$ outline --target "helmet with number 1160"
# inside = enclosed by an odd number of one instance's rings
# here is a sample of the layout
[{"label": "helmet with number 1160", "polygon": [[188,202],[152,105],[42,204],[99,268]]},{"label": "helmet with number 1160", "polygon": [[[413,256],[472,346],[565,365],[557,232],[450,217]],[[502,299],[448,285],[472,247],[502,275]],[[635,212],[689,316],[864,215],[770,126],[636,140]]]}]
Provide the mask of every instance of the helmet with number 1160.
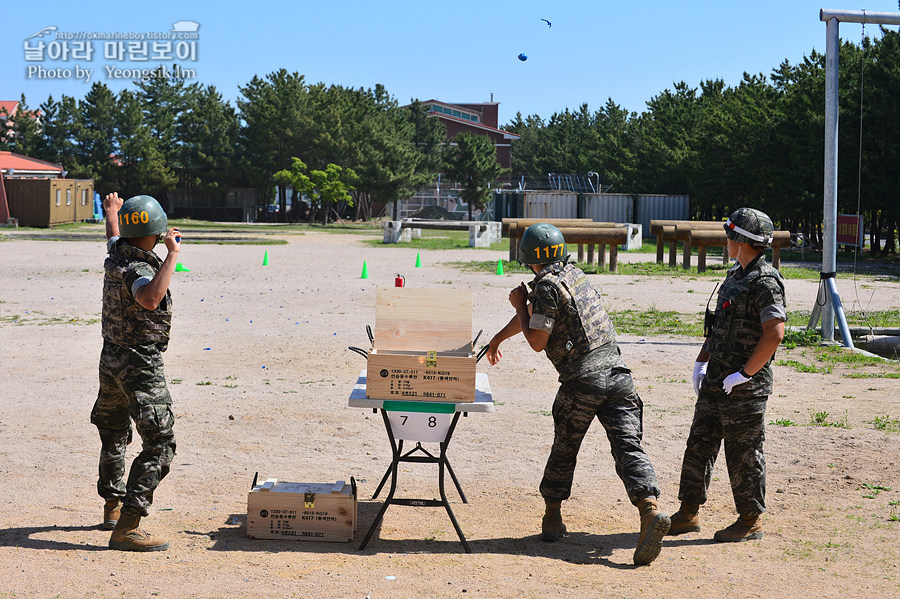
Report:
[{"label": "helmet with number 1160", "polygon": [[519,262],[526,265],[537,264],[548,264],[564,260],[566,256],[566,246],[564,238],[560,230],[556,227],[547,223],[538,223],[527,227],[519,243],[517,257]]},{"label": "helmet with number 1160", "polygon": [[168,227],[167,216],[156,199],[148,195],[137,195],[125,201],[119,211],[119,233],[122,238],[132,238],[156,235],[166,232]]}]

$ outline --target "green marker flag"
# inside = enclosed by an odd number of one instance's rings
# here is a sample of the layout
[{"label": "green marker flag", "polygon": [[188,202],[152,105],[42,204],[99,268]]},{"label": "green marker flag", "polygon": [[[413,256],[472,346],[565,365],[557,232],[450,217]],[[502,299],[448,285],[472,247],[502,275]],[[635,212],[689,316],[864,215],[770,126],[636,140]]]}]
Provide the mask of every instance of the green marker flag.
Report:
[{"label": "green marker flag", "polygon": [[178,272],[190,272],[190,269],[189,269],[182,264],[183,263],[178,262],[176,265],[175,271]]},{"label": "green marker flag", "polygon": [[417,268],[421,268],[422,266],[420,255],[421,254],[417,252],[417,256],[415,266]]},{"label": "green marker flag", "polygon": [[264,256],[264,258],[262,264],[264,266],[270,265],[269,264],[268,254],[266,250]]},{"label": "green marker flag", "polygon": [[367,264],[365,260],[364,262],[361,274],[361,279],[368,279],[369,277],[368,273]]},{"label": "green marker flag", "polygon": [[502,259],[498,259],[497,267],[496,270],[496,274],[499,275],[504,275],[504,271],[502,263]]}]

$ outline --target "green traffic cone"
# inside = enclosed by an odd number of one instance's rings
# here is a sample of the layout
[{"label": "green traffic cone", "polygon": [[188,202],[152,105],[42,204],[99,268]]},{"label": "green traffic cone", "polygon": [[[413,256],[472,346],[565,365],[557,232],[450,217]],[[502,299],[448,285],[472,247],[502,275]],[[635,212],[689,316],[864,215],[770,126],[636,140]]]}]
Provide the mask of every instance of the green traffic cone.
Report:
[{"label": "green traffic cone", "polygon": [[368,273],[367,264],[365,260],[362,268],[361,279],[368,279],[369,277]]},{"label": "green traffic cone", "polygon": [[415,267],[418,268],[422,267],[422,265],[420,255],[421,254],[417,253],[416,264],[415,262]]},{"label": "green traffic cone", "polygon": [[178,272],[190,272],[190,269],[189,269],[182,264],[183,263],[178,262],[176,265],[175,271]]},{"label": "green traffic cone", "polygon": [[502,259],[498,259],[497,267],[496,270],[496,274],[499,275],[504,275],[504,271],[502,263]]},{"label": "green traffic cone", "polygon": [[269,264],[268,255],[267,251],[265,251],[264,258],[262,264],[264,266],[270,265]]}]

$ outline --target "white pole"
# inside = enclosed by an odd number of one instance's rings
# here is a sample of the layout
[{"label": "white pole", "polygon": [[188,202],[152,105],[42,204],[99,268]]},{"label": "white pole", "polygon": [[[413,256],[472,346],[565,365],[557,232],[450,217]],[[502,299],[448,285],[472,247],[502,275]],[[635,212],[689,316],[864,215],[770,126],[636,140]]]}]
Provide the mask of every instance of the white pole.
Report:
[{"label": "white pole", "polygon": [[[837,190],[838,128],[839,49],[840,45],[839,34],[839,22],[837,18],[832,18],[827,22],[826,41],[825,92],[825,134],[824,179],[824,240],[821,272],[823,277],[833,277],[836,270],[836,236]],[[822,320],[822,335],[825,340],[832,341],[834,337],[834,313],[831,293],[826,293],[826,303],[821,314]]]}]

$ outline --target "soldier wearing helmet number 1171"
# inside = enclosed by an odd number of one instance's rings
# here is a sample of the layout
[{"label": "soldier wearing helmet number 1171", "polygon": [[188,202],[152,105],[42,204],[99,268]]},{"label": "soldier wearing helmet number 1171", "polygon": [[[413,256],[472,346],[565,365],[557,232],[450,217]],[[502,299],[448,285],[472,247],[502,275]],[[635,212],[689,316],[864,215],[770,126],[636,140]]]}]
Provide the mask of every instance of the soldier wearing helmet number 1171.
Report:
[{"label": "soldier wearing helmet number 1171", "polygon": [[[161,354],[168,346],[172,309],[171,295],[168,289],[180,249],[181,233],[177,228],[169,228],[166,215],[157,201],[149,195],[138,195],[123,202],[115,192],[104,199],[108,256],[105,261],[102,319],[103,346],[99,368],[100,387],[90,420],[98,429],[101,445],[97,491],[105,500],[103,528],[112,529],[109,548],[128,551],[160,551],[168,548],[168,542],[139,528],[140,519],[148,515],[155,488],[169,471],[175,452],[172,401],[166,385]],[[125,451],[132,438],[131,420],[142,440],[142,450],[132,463],[126,484],[125,480]],[[162,261],[152,250],[161,240],[169,251]]]},{"label": "soldier wearing helmet number 1171", "polygon": [[736,522],[714,534],[714,541],[735,542],[759,539],[764,535],[758,518],[765,510],[765,490],[766,468],[763,449],[766,401],[772,389],[772,374],[769,364],[784,335],[786,316],[784,285],[780,273],[766,262],[764,250],[772,241],[774,225],[767,215],[755,209],[741,208],[732,213],[725,225],[728,253],[738,261],[728,272],[718,293],[715,312],[708,311],[704,328],[707,338],[696,359],[693,376],[694,390],[698,397],[682,465],[679,494],[682,506],[672,517],[671,535],[700,531],[699,508],[707,499],[707,492],[718,451],[724,439],[726,463],[735,504],[739,517]]},{"label": "soldier wearing helmet number 1171", "polygon": [[624,363],[616,342],[615,330],[597,291],[588,281],[584,273],[569,262],[562,232],[551,224],[539,223],[526,229],[519,245],[518,261],[529,267],[536,276],[527,289],[524,283],[510,292],[509,299],[517,314],[492,338],[486,354],[491,365],[496,364],[502,355],[499,346],[505,340],[521,332],[533,350],[545,352],[559,373],[560,387],[553,404],[554,440],[539,489],[545,501],[545,512],[542,523],[542,540],[554,541],[567,532],[560,513],[561,502],[569,497],[579,448],[595,417],[606,430],[618,473],[624,484],[630,500],[640,512],[640,532],[633,560],[636,565],[650,564],[661,551],[662,540],[670,526],[670,518],[658,509],[657,500],[660,490],[653,468],[641,445],[643,404],[634,386],[630,371]]}]

